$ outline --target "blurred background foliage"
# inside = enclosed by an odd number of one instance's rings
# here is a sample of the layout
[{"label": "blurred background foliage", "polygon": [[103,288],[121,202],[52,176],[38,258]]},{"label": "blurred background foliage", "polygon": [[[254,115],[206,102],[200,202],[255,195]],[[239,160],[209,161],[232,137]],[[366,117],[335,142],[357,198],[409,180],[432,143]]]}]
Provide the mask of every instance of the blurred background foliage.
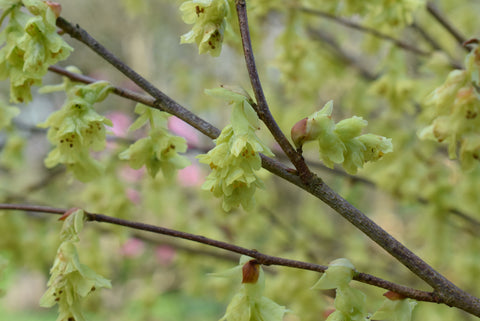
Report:
[{"label": "blurred background foliage", "polygon": [[[417,138],[417,131],[426,126],[424,100],[433,89],[442,84],[451,68],[449,60],[462,62],[466,54],[422,7],[414,15],[415,27],[377,29],[428,51],[433,51],[417,27],[429,34],[444,50],[425,56],[416,55],[366,33],[341,26],[330,20],[292,8],[298,6],[329,10],[316,1],[272,1],[250,0],[249,5],[254,49],[260,73],[272,111],[283,130],[288,133],[294,123],[316,111],[328,100],[334,99],[334,118],[338,120],[355,115],[368,119],[370,132],[393,138],[394,151],[379,162],[368,166],[355,177],[322,166],[313,147],[306,146],[305,156],[315,171],[335,190],[460,287],[478,296],[480,268],[479,213],[480,167],[464,174],[457,161],[448,159],[444,146]],[[427,286],[356,229],[319,201],[266,172],[261,173],[267,189],[257,192],[257,207],[249,213],[239,210],[224,214],[219,201],[199,188],[208,171],[193,158],[212,147],[212,142],[179,121],[171,120],[170,128],[187,138],[192,166],[180,172],[174,181],[166,181],[160,174],[153,180],[141,170],[133,171],[117,156],[132,140],[142,137],[142,133],[128,133],[126,129],[134,119],[134,103],[112,95],[96,107],[115,123],[106,150],[96,155],[106,166],[106,174],[89,184],[76,183],[61,166],[47,170],[42,163],[49,149],[45,131],[34,127],[63,104],[62,93],[40,95],[35,92],[33,102],[23,107],[13,126],[0,133],[0,201],[66,207],[83,207],[88,211],[160,225],[225,241],[273,255],[327,265],[332,259],[348,257],[359,270],[402,284],[426,290]],[[228,302],[239,286],[208,275],[235,266],[239,256],[184,241],[139,233],[123,228],[89,223],[83,233],[79,248],[82,261],[113,282],[113,289],[99,291],[87,305],[89,320],[215,320],[221,317]],[[228,123],[230,108],[205,95],[202,90],[224,84],[250,87],[238,39],[228,37],[219,58],[198,54],[195,45],[180,45],[179,37],[190,29],[182,22],[178,9],[182,1],[143,0],[99,1],[61,0],[63,18],[78,24],[130,66],[171,97],[220,128]],[[0,211],[0,254],[7,262],[0,285],[5,294],[0,300],[0,320],[54,320],[57,311],[37,308],[59,240],[60,223],[47,215]],[[292,310],[285,320],[322,320],[334,300],[310,288],[320,276],[316,273],[270,266],[267,270],[266,296]],[[81,44],[65,36],[75,51],[61,66],[76,65],[88,76],[108,80],[116,85],[136,90],[135,85]],[[466,37],[478,35],[480,6],[479,2],[442,0],[434,2]],[[414,320],[473,319],[460,311],[441,305],[420,303],[415,311]],[[383,300],[382,290],[356,283],[368,296],[368,309],[374,311]],[[43,84],[60,83],[60,77],[49,73]],[[262,129],[259,134],[275,150],[272,138]],[[7,98],[8,84],[2,83],[3,99]],[[344,13],[348,17],[362,24],[362,18]]]}]

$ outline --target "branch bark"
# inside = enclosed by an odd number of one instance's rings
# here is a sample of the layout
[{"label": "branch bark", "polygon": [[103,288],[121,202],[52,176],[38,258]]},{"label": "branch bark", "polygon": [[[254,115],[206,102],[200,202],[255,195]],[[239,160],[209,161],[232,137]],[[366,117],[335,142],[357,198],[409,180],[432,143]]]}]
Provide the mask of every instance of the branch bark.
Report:
[{"label": "branch bark", "polygon": [[[235,253],[245,255],[256,259],[260,264],[268,266],[281,266],[324,273],[327,269],[327,266],[301,261],[268,255],[255,250],[248,249],[229,243],[216,240],[199,235],[184,232],[159,226],[121,219],[101,214],[91,213],[84,211],[88,221],[113,224],[130,228],[136,230],[149,232],[187,240],[222,249]],[[439,303],[443,303],[437,294],[411,288],[388,281],[369,274],[357,272],[353,279],[356,281],[389,290],[419,301]],[[0,210],[16,210],[28,212],[37,212],[51,214],[62,215],[69,210],[51,207],[19,204],[0,204]]]},{"label": "branch bark", "polygon": [[463,47],[463,44],[466,40],[466,38],[456,29],[454,25],[450,23],[440,10],[433,2],[429,1],[426,6],[427,10],[444,28],[456,41],[458,45],[462,47],[468,52],[468,48]]}]

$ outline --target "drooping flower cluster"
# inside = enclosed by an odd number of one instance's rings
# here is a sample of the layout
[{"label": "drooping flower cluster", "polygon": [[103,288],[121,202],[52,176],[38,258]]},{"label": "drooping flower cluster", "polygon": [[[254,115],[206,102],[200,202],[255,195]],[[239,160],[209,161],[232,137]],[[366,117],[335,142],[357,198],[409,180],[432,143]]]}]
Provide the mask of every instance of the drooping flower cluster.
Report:
[{"label": "drooping flower cluster", "polygon": [[366,314],[366,297],[364,293],[357,289],[351,287],[349,284],[353,277],[355,272],[355,269],[352,263],[348,259],[342,258],[333,261],[330,263],[328,268],[319,280],[312,288],[321,290],[336,289],[336,293],[334,305],[336,310],[328,316],[327,321],[348,320],[365,320]]},{"label": "drooping flower cluster", "polygon": [[470,44],[472,50],[466,57],[465,63],[466,69],[451,71],[444,84],[433,91],[428,97],[426,102],[427,108],[424,113],[427,117],[431,119],[431,124],[418,133],[420,138],[437,140],[439,142],[446,142],[448,145],[449,157],[453,159],[457,158],[457,144],[461,144],[459,152],[462,168],[466,170],[471,170],[477,165],[480,158],[480,133],[478,129],[480,125],[480,57],[479,39],[473,39]]},{"label": "drooping flower cluster", "polygon": [[255,133],[259,126],[259,120],[246,95],[222,88],[205,91],[210,95],[225,99],[233,103],[233,110],[230,124],[223,129],[219,137],[215,140],[216,146],[206,154],[197,156],[201,163],[209,164],[212,171],[201,188],[212,191],[215,197],[223,197],[223,210],[228,211],[240,205],[247,210],[252,208],[255,203],[254,194],[257,188],[263,188],[263,183],[256,173],[261,167],[260,152],[268,156],[274,156],[269,148],[261,142]]},{"label": "drooping flower cluster", "polygon": [[49,287],[40,300],[40,306],[45,307],[51,307],[58,304],[58,314],[57,321],[67,321],[69,320],[82,321],[86,320],[83,315],[81,306],[83,298],[99,288],[111,288],[110,281],[97,274],[87,266],[81,263],[79,257],[75,243],[79,242],[79,234],[82,230],[85,217],[83,210],[75,210],[66,217],[61,233],[61,238],[62,242],[59,247],[57,253],[54,263],[50,271],[51,275],[47,285]]},{"label": "drooping flower cluster", "polygon": [[[282,321],[284,314],[289,311],[284,307],[279,305],[263,295],[265,287],[265,278],[263,269],[256,261],[246,256],[241,256],[239,265],[226,273],[233,275],[234,278],[242,269],[242,284],[239,292],[233,298],[228,306],[225,315],[218,321]],[[217,274],[220,276],[223,274]]]},{"label": "drooping flower cluster", "polygon": [[199,49],[199,54],[209,53],[213,56],[219,56],[221,49],[225,30],[227,26],[231,8],[231,1],[227,0],[193,0],[186,1],[179,7],[182,14],[182,18],[185,23],[194,25],[189,32],[181,36],[181,43],[196,43]]},{"label": "drooping flower cluster", "polygon": [[412,314],[417,302],[413,300],[404,297],[394,292],[389,291],[384,294],[386,298],[383,303],[381,307],[371,316],[370,320],[383,320],[406,321],[410,321],[412,318]]},{"label": "drooping flower cluster", "polygon": [[130,126],[129,130],[134,130],[138,129],[148,122],[150,126],[149,136],[138,140],[127,149],[119,155],[120,159],[127,160],[132,168],[138,169],[145,165],[149,174],[154,178],[160,169],[163,174],[166,178],[171,178],[176,172],[176,170],[184,168],[190,164],[189,160],[177,153],[184,153],[187,149],[187,145],[186,140],[182,137],[173,135],[167,130],[167,125],[169,114],[140,104],[136,106],[135,112],[140,115],[134,123]]},{"label": "drooping flower cluster", "polygon": [[[103,168],[101,164],[90,155],[90,151],[101,151],[105,146],[105,125],[110,126],[112,125],[111,121],[105,117],[98,114],[92,106],[97,102],[103,101],[107,96],[113,87],[106,81],[99,81],[88,85],[72,83],[66,79],[63,85],[58,86],[59,89],[65,88],[67,91],[67,100],[61,109],[55,112],[43,123],[37,126],[45,128],[49,127],[47,138],[55,147],[48,155],[45,161],[45,165],[50,168],[60,164],[65,164],[69,170],[71,170],[75,177],[81,181],[89,181],[99,176],[102,172]],[[56,89],[56,87],[49,87],[48,89]]]},{"label": "drooping flower cluster", "polygon": [[[54,64],[61,60],[66,59],[73,49],[58,35],[55,23],[58,13],[58,6],[54,4],[48,5],[45,1],[35,0],[11,1],[2,0],[0,4],[0,8],[4,10],[2,20],[8,15],[8,23],[0,35],[0,42],[2,47],[0,51],[0,80],[10,78],[10,100],[17,103],[31,101],[30,87],[34,85],[40,85],[43,77],[46,73],[49,66]],[[22,3],[33,16],[21,11]]]},{"label": "drooping flower cluster", "polygon": [[342,120],[336,124],[331,117],[333,106],[333,102],[329,101],[321,110],[295,124],[292,129],[292,139],[297,147],[301,147],[306,141],[317,141],[319,145],[320,157],[327,167],[331,167],[335,164],[341,164],[349,174],[355,174],[359,168],[363,167],[364,163],[380,159],[384,154],[392,151],[393,147],[390,139],[382,136],[371,134],[360,135],[362,130],[367,125],[367,121],[360,117],[354,117]]},{"label": "drooping flower cluster", "polygon": [[330,263],[328,268],[316,284],[311,288],[323,290],[336,289],[336,293],[334,305],[336,310],[329,315],[326,321],[343,321],[366,320],[383,320],[410,321],[412,316],[412,311],[416,304],[415,300],[406,299],[402,296],[393,292],[387,292],[385,295],[387,298],[381,307],[371,316],[367,318],[366,307],[366,297],[363,292],[350,286],[350,282],[356,273],[355,268],[349,260],[344,258],[334,260]]}]

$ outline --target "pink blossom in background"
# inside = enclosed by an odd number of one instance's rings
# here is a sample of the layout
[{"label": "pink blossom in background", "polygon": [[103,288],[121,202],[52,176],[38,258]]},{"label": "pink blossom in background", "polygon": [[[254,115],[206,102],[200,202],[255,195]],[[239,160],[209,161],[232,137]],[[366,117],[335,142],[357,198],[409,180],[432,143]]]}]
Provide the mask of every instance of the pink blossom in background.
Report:
[{"label": "pink blossom in background", "polygon": [[199,142],[199,137],[198,139],[197,131],[192,127],[180,119],[174,116],[173,116],[169,118],[168,125],[170,131],[176,135],[184,137],[187,141],[188,147],[197,146]]},{"label": "pink blossom in background", "polygon": [[127,182],[134,182],[138,181],[144,176],[145,172],[145,168],[143,167],[137,170],[132,168],[128,166],[125,166],[120,169],[119,176],[124,180]]},{"label": "pink blossom in background", "polygon": [[121,248],[121,254],[127,257],[137,257],[141,255],[144,251],[144,246],[145,248],[144,242],[138,239],[134,238],[129,238],[123,245]]},{"label": "pink blossom in background", "polygon": [[141,196],[139,192],[137,190],[130,188],[129,187],[126,191],[126,195],[129,200],[133,203],[135,204],[139,204],[141,200]]},{"label": "pink blossom in background", "polygon": [[156,247],[155,251],[155,255],[160,264],[165,266],[169,265],[174,262],[173,261],[175,257],[176,253],[176,251],[173,247],[166,245],[161,245]]},{"label": "pink blossom in background", "polygon": [[114,134],[116,136],[125,137],[127,134],[128,129],[131,123],[131,120],[129,116],[122,112],[114,111],[116,112],[109,113],[106,117],[112,121],[113,125],[113,127],[109,128]]},{"label": "pink blossom in background", "polygon": [[192,164],[180,170],[179,169],[177,179],[180,185],[185,187],[192,186],[199,186],[203,184],[205,177],[205,176],[198,165],[196,164]]}]

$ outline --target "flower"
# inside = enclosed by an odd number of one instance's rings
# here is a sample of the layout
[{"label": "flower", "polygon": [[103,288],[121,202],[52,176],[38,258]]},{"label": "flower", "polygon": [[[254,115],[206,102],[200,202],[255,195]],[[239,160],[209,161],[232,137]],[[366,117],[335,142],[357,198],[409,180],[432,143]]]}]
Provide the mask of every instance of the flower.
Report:
[{"label": "flower", "polygon": [[255,174],[261,167],[260,152],[273,157],[272,151],[255,135],[259,120],[256,114],[245,95],[223,88],[207,91],[208,94],[227,99],[234,104],[231,121],[231,125],[227,125],[215,141],[216,146],[206,154],[196,156],[201,163],[209,164],[211,171],[201,189],[210,190],[216,197],[223,197],[222,207],[225,211],[229,211],[233,208],[240,206],[247,210],[251,209],[255,203],[254,194],[257,188],[263,188],[263,181]]},{"label": "flower", "polygon": [[119,159],[128,160],[130,166],[134,169],[139,169],[145,165],[147,171],[152,177],[156,176],[160,169],[167,179],[171,179],[178,169],[182,169],[190,164],[189,160],[177,153],[184,153],[187,149],[186,140],[182,137],[175,136],[169,133],[167,129],[167,125],[169,114],[156,110],[140,104],[139,103],[134,111],[140,115],[134,123],[130,126],[129,130],[135,130],[145,125],[148,121],[150,124],[149,136],[138,140],[134,143],[126,150],[119,154]]},{"label": "flower", "polygon": [[191,1],[185,1],[180,7],[183,21],[188,24],[194,24],[191,30],[185,34],[181,36],[181,43],[196,43],[199,49],[199,54],[205,53],[209,53],[213,56],[217,56],[220,54],[222,45],[224,32],[227,25],[227,20],[230,14],[230,5],[228,0],[193,0]]},{"label": "flower", "polygon": [[47,137],[50,142],[56,146],[48,155],[45,161],[45,165],[50,168],[60,164],[65,164],[69,170],[71,170],[76,178],[82,181],[90,181],[101,175],[103,168],[101,164],[90,156],[90,150],[99,151],[105,147],[105,125],[112,126],[112,122],[105,117],[98,114],[93,107],[93,103],[104,100],[113,87],[107,81],[100,81],[88,85],[78,84],[71,87],[67,93],[67,101],[61,109],[54,113],[43,123],[37,126],[45,128],[49,127]]},{"label": "flower", "polygon": [[303,144],[309,141],[317,141],[319,146],[320,156],[325,165],[332,168],[334,164],[341,164],[349,174],[355,174],[366,162],[379,160],[385,154],[393,150],[391,139],[382,136],[371,134],[367,134],[361,135],[362,130],[369,123],[361,117],[354,116],[340,121],[336,125],[332,118],[333,102],[329,101],[321,110],[316,112],[307,118],[302,119],[292,127],[291,136],[297,148],[301,148]]}]

